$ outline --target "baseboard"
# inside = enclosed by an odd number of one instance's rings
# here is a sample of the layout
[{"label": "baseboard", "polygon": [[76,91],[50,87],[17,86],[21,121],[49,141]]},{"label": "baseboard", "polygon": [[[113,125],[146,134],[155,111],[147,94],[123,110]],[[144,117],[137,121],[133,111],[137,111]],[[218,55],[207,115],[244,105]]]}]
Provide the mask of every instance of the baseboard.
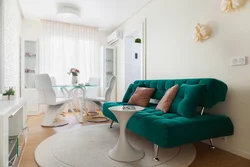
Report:
[{"label": "baseboard", "polygon": [[246,152],[244,151],[231,148],[219,146],[215,146],[221,149],[229,152],[237,155],[250,160],[250,153],[248,152]]},{"label": "baseboard", "polygon": [[[231,153],[239,156],[250,160],[250,152],[248,152],[232,148],[225,147],[217,145],[216,144],[215,142],[215,147],[220,149]],[[205,141],[201,141],[204,143],[210,145],[210,144],[206,139]]]}]

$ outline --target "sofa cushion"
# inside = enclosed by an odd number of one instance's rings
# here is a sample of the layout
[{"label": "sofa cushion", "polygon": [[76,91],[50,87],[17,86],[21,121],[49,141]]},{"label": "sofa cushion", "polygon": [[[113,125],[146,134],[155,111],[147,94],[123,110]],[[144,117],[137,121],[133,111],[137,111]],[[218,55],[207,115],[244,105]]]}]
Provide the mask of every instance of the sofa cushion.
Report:
[{"label": "sofa cushion", "polygon": [[132,105],[136,105],[146,107],[149,103],[151,97],[155,90],[154,88],[136,87],[138,88],[136,90],[130,99],[128,103],[128,104]]},{"label": "sofa cushion", "polygon": [[199,101],[203,96],[205,89],[205,85],[191,85],[183,84],[179,89],[175,98],[172,104],[171,108],[171,112],[178,114],[185,117],[192,117],[195,115],[196,109],[199,103]]},{"label": "sofa cushion", "polygon": [[160,111],[149,109],[145,109],[144,111],[136,113],[131,118],[128,123],[127,128],[131,130],[137,134],[146,138],[152,142],[160,146],[165,148],[174,147],[188,143],[200,141],[210,138],[215,138],[221,136],[227,136],[233,134],[233,127],[231,121],[228,117],[220,115],[212,115],[206,114],[202,116],[200,115],[196,115],[191,118],[182,117],[177,114],[173,113],[164,113]]},{"label": "sofa cushion", "polygon": [[178,90],[178,87],[180,86],[176,85],[167,90],[165,94],[162,98],[158,104],[156,108],[158,110],[160,110],[166,113],[170,109],[171,105],[174,100]]},{"label": "sofa cushion", "polygon": [[131,97],[134,93],[138,86],[139,87],[143,87],[146,85],[142,83],[143,84],[130,84],[123,98],[122,102],[128,102]]}]

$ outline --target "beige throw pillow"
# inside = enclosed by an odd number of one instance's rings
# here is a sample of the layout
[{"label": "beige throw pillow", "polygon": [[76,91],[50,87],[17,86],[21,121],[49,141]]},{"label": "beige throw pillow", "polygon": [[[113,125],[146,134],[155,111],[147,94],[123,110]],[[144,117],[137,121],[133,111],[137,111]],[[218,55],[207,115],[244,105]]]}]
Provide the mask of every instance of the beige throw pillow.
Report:
[{"label": "beige throw pillow", "polygon": [[136,87],[138,88],[136,90],[130,99],[128,103],[128,104],[141,106],[146,107],[148,104],[150,100],[150,99],[153,94],[155,90],[154,88]]},{"label": "beige throw pillow", "polygon": [[156,108],[158,110],[160,110],[166,113],[168,111],[169,111],[170,108],[172,103],[175,98],[176,95],[178,91],[178,85],[176,85],[172,87],[167,90],[167,91],[158,104]]}]

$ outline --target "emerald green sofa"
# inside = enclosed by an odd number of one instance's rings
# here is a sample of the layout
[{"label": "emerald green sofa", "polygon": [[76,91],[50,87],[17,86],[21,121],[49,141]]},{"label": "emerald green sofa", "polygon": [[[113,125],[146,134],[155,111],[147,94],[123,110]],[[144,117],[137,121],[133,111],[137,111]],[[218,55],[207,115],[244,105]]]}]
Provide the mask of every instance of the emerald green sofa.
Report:
[{"label": "emerald green sofa", "polygon": [[211,146],[214,146],[211,139],[214,138],[232,135],[234,130],[233,125],[229,117],[222,115],[209,114],[203,111],[207,108],[211,108],[217,104],[217,103],[225,101],[227,90],[227,85],[221,81],[209,78],[202,78],[200,79],[189,79],[155,80],[139,80],[131,84],[125,94],[122,102],[107,102],[103,104],[103,114],[107,117],[116,122],[118,121],[115,116],[108,108],[112,106],[122,105],[126,105],[129,99],[133,94],[137,86],[141,86],[151,88],[155,88],[155,91],[151,99],[160,100],[168,89],[177,84],[181,87],[182,84],[193,85],[204,85],[204,92],[200,95],[197,108],[201,107],[200,111],[195,112],[194,116],[188,117],[181,116],[176,111],[180,105],[189,108],[188,103],[180,103],[188,100],[189,94],[193,93],[185,90],[181,93],[178,92],[169,112],[165,113],[155,109],[157,104],[151,103],[142,111],[137,113],[132,116],[127,125],[128,129],[150,141],[155,144],[155,160],[158,160],[158,152],[159,147],[168,148],[179,146],[184,144],[196,142],[209,139]]}]

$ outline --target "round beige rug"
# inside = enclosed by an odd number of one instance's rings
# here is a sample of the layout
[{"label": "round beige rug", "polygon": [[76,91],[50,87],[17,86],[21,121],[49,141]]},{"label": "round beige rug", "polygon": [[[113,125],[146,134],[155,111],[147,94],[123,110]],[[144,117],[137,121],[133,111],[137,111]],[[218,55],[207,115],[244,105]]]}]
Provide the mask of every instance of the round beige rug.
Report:
[{"label": "round beige rug", "polygon": [[35,153],[35,159],[38,165],[42,167],[186,167],[190,165],[195,158],[196,154],[195,149],[193,145],[187,145],[179,147],[168,149],[160,148],[159,156],[160,160],[159,162],[154,161],[153,158],[154,153],[153,148],[153,143],[150,142],[128,130],[126,131],[127,137],[131,144],[133,146],[138,149],[142,149],[145,153],[144,158],[136,162],[126,163],[118,162],[114,161],[109,158],[108,153],[115,145],[119,136],[119,125],[115,124],[111,130],[107,124],[105,125],[93,125],[80,128],[57,134],[50,137],[45,140],[36,148]]}]

